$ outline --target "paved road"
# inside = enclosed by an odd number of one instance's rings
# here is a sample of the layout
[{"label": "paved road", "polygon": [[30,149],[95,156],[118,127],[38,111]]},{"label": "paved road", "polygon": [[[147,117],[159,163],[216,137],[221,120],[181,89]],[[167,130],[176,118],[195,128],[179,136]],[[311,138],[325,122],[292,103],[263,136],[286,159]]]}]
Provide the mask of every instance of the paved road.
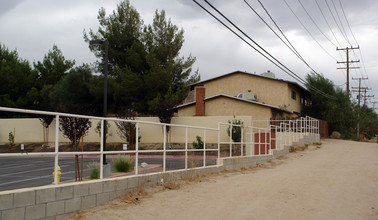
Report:
[{"label": "paved road", "polygon": [[[54,157],[36,157],[16,157],[4,158],[0,157],[0,191],[22,188],[39,186],[52,184],[53,181]],[[74,157],[59,157],[59,165],[62,170],[61,182],[74,181]],[[183,169],[185,166],[185,162],[184,158],[180,158],[174,157],[175,158],[167,157],[166,169],[169,170]],[[139,165],[143,162],[150,164],[163,164],[162,158],[156,157],[139,157]],[[85,157],[83,166],[84,176],[85,177],[89,176],[89,170],[87,166],[90,162],[99,162],[99,158],[93,157]],[[196,166],[202,166],[202,158],[196,158]],[[211,165],[215,164],[215,159],[209,158],[207,161],[207,165]],[[108,162],[111,163],[112,158],[108,157]]]}]

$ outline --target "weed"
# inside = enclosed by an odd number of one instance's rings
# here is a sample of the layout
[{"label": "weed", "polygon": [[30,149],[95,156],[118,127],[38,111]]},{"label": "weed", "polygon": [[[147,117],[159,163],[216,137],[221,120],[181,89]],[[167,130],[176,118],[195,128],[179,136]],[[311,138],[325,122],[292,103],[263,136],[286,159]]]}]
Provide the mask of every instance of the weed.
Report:
[{"label": "weed", "polygon": [[307,144],[304,145],[305,149],[308,149],[309,145]]},{"label": "weed", "polygon": [[341,137],[341,134],[339,132],[335,131],[333,131],[331,135],[331,138],[338,139],[342,138]]},{"label": "weed", "polygon": [[301,146],[296,146],[295,149],[295,151],[304,151],[305,149],[305,147]]},{"label": "weed", "polygon": [[174,180],[170,180],[169,182],[164,182],[162,185],[164,189],[175,190],[175,189],[179,189],[181,186],[181,185],[178,181]]},{"label": "weed", "polygon": [[295,147],[294,146],[290,146],[289,152],[295,152]]},{"label": "weed", "polygon": [[113,161],[113,167],[116,171],[121,172],[128,172],[132,170],[133,168],[133,159],[125,157],[118,157],[120,158],[115,158]]},{"label": "weed", "polygon": [[98,162],[92,162],[87,165],[87,166],[90,170],[90,179],[99,179],[100,172],[99,170],[100,166]]},{"label": "weed", "polygon": [[202,141],[200,136],[196,136],[196,138],[197,142],[194,141],[192,144],[195,149],[203,149],[203,145],[204,145],[203,141]]},{"label": "weed", "polygon": [[12,132],[12,130],[9,134],[8,140],[11,147],[14,147],[15,145],[15,136]]}]

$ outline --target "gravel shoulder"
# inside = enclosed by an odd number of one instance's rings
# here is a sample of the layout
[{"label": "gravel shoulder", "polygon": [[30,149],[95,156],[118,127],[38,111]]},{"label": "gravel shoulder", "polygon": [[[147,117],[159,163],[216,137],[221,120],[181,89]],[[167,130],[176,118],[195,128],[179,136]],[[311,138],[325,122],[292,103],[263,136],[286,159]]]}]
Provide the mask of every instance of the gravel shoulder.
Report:
[{"label": "gravel shoulder", "polygon": [[150,189],[149,195],[142,197],[138,203],[134,204],[124,203],[128,200],[117,200],[105,205],[82,211],[76,214],[71,215],[71,218],[90,219],[185,219],[288,219],[292,220],[327,219],[378,219],[378,143],[365,143],[341,140],[324,139],[320,148],[311,147],[307,150],[288,154],[282,158],[274,160],[261,167],[237,172],[228,172],[204,178],[200,182],[183,184],[178,190],[163,190],[159,187]]}]

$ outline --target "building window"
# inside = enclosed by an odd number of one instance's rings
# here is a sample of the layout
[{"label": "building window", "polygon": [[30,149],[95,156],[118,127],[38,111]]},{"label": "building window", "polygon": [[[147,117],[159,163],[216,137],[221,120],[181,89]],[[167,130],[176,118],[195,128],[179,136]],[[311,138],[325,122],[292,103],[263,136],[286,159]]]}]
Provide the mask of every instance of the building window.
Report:
[{"label": "building window", "polygon": [[293,89],[292,92],[292,96],[291,94],[292,99],[296,100],[296,93]]}]

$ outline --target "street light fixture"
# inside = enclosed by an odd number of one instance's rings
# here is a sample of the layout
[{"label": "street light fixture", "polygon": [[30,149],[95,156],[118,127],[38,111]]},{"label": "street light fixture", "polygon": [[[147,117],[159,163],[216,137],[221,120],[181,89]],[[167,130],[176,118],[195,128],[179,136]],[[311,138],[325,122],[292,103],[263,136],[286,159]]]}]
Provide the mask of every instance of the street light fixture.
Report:
[{"label": "street light fixture", "polygon": [[[106,117],[107,115],[107,97],[108,71],[108,40],[91,40],[89,43],[89,45],[105,45],[105,56],[104,75],[104,109],[103,111],[104,115],[102,116]],[[105,152],[106,148],[106,139],[107,127],[106,120],[104,120],[103,142],[103,149]],[[106,159],[106,154],[104,154],[103,157],[103,164],[107,164]]]}]

